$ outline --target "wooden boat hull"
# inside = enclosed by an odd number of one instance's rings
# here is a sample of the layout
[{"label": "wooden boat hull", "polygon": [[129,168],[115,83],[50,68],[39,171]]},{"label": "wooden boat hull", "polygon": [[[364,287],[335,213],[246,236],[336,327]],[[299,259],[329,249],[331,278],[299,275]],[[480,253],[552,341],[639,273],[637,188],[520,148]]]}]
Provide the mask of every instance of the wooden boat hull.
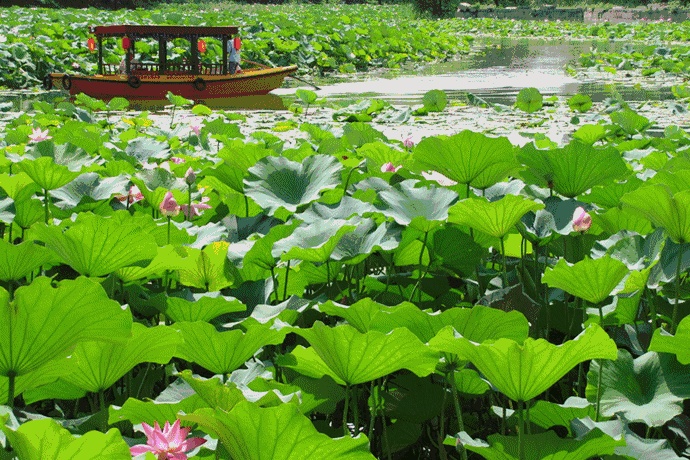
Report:
[{"label": "wooden boat hull", "polygon": [[115,97],[122,97],[132,101],[165,100],[168,92],[193,100],[204,100],[266,94],[282,85],[285,78],[297,70],[297,65],[264,69],[252,69],[233,75],[178,74],[174,75],[146,72],[134,73],[130,75],[98,75],[92,76],[49,73],[50,83],[45,85],[56,89],[68,90],[71,96],[82,93],[98,99],[109,100]]}]

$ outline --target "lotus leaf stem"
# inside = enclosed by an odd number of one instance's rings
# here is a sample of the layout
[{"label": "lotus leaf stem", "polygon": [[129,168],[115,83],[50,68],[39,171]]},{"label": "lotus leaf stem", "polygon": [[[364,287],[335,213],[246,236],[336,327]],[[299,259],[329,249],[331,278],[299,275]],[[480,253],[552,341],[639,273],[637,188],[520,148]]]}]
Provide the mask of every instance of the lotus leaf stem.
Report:
[{"label": "lotus leaf stem", "polygon": [[358,389],[357,385],[352,386],[353,396],[353,403],[354,421],[354,425],[355,435],[359,435],[359,407],[358,403],[359,399],[358,394]]},{"label": "lotus leaf stem", "polygon": [[[275,273],[274,267],[271,267],[270,272],[271,272],[271,276],[274,286],[273,291],[275,298],[276,304],[279,300],[278,299],[278,286],[277,277]],[[270,301],[270,296],[269,299]]]},{"label": "lotus leaf stem", "polygon": [[651,319],[652,330],[655,330],[657,327],[657,317],[656,306],[650,289],[646,287],[646,295],[649,306],[650,313]]},{"label": "lotus leaf stem", "polygon": [[505,249],[505,245],[504,238],[503,236],[500,240],[501,249],[502,257],[502,261],[503,261],[502,265],[503,288],[506,288],[508,286],[507,269],[507,259]]},{"label": "lotus leaf stem", "polygon": [[387,460],[391,460],[391,453],[390,444],[388,436],[386,420],[385,414],[381,414],[382,422],[382,427],[384,443],[386,454],[386,456]]},{"label": "lotus leaf stem", "polygon": [[408,301],[412,302],[415,293],[419,288],[418,299],[418,303],[421,304],[422,298],[422,294],[420,286],[423,278],[426,274],[426,270],[423,274],[423,256],[427,245],[428,235],[428,231],[426,231],[422,243],[422,247],[420,251],[419,258],[418,267],[419,273],[419,277],[413,288],[408,300]]},{"label": "lotus leaf stem", "polygon": [[192,202],[192,186],[188,184],[188,205],[187,212],[183,214],[185,214],[185,219],[191,222],[194,214],[193,215]]},{"label": "lotus leaf stem", "polygon": [[347,419],[349,407],[350,389],[350,385],[346,384],[344,405],[342,421],[344,436],[349,437],[350,433],[347,424]]},{"label": "lotus leaf stem", "polygon": [[16,372],[12,370],[7,372],[8,382],[8,396],[7,405],[10,409],[14,409],[15,390],[15,386]]},{"label": "lotus leaf stem", "polygon": [[49,222],[49,197],[48,190],[44,188],[44,196],[45,216],[45,223],[48,224]]},{"label": "lotus leaf stem", "polygon": [[242,195],[244,196],[245,208],[245,217],[249,217],[249,201],[247,195]]},{"label": "lotus leaf stem", "polygon": [[[455,371],[450,371],[446,376],[449,384],[451,388],[458,426],[459,432],[465,431],[462,413],[456,384],[455,383]],[[467,452],[463,445],[462,447],[461,454],[463,460],[467,460]]]},{"label": "lotus leaf stem", "polygon": [[372,440],[374,431],[374,427],[377,414],[378,402],[378,379],[376,380],[372,380],[370,384],[370,392],[372,403],[370,406],[370,421],[368,429],[368,437],[370,441]]},{"label": "lotus leaf stem", "polygon": [[681,265],[683,253],[682,248],[682,244],[678,244],[678,254],[676,268],[675,291],[675,300],[673,309],[672,326],[671,334],[675,334],[678,326],[679,305],[680,297],[680,285]]},{"label": "lotus leaf stem", "polygon": [[288,260],[286,269],[284,285],[283,290],[283,301],[287,300],[288,281],[289,277],[290,267],[290,260]]},{"label": "lotus leaf stem", "polygon": [[107,430],[107,417],[105,400],[104,389],[100,389],[98,392],[99,407],[101,415],[102,421],[101,427],[101,431],[104,432]]},{"label": "lotus leaf stem", "polygon": [[[598,381],[596,399],[596,407],[595,422],[598,422],[600,417],[601,396],[602,390],[602,379],[604,363],[603,359],[599,359]],[[598,305],[599,314],[601,327],[604,328],[604,323],[603,310],[601,305]]]},{"label": "lotus leaf stem", "polygon": [[518,460],[524,460],[524,430],[525,426],[524,413],[524,401],[520,400],[518,402],[518,455]]}]

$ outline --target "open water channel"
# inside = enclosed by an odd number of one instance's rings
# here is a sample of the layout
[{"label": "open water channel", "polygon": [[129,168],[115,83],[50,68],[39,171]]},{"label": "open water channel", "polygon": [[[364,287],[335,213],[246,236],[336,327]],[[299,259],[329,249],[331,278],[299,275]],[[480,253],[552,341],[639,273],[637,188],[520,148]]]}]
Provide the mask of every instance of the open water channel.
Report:
[{"label": "open water channel", "polygon": [[[464,98],[468,92],[492,103],[512,105],[518,92],[524,87],[536,87],[542,94],[567,96],[579,93],[589,94],[596,103],[611,95],[609,83],[570,76],[565,70],[567,66],[576,67],[580,54],[589,51],[592,46],[615,51],[624,45],[619,42],[563,41],[532,39],[494,39],[481,42],[473,54],[454,61],[439,63],[418,68],[334,77],[313,80],[321,88],[317,94],[330,100],[340,100],[344,103],[367,97],[381,98],[395,104],[406,105],[419,104],[422,94],[433,89],[443,89],[450,99]],[[34,100],[53,100],[62,96],[59,92],[16,91],[0,93],[0,111],[15,111],[28,110]],[[646,87],[618,84],[615,89],[626,101],[649,101],[673,99],[669,86]],[[236,101],[230,108],[272,109],[281,108],[280,98],[270,95],[264,98],[254,98],[238,106]],[[289,101],[294,95],[294,84],[303,85],[291,79],[291,86],[276,90],[272,93]]]}]

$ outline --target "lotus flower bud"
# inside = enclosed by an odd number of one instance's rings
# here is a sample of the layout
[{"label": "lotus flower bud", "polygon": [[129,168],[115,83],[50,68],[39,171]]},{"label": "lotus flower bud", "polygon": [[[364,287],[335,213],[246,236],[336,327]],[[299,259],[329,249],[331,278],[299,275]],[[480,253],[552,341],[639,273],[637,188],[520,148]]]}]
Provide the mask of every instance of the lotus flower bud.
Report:
[{"label": "lotus flower bud", "polygon": [[396,172],[402,167],[400,166],[395,166],[392,162],[388,162],[381,167],[381,172]]},{"label": "lotus flower bud", "polygon": [[172,192],[168,191],[160,205],[161,214],[167,217],[174,217],[178,215],[180,211],[180,207],[173,196]]},{"label": "lotus flower bud", "polygon": [[577,207],[574,212],[572,222],[573,230],[580,232],[586,232],[590,228],[592,221],[591,216],[587,213],[583,207]]},{"label": "lotus flower bud", "polygon": [[186,172],[184,176],[184,179],[187,185],[193,185],[196,181],[196,174],[192,168],[190,166]]},{"label": "lotus flower bud", "polygon": [[415,144],[411,136],[409,136],[403,140],[403,146],[408,149],[411,149]]}]

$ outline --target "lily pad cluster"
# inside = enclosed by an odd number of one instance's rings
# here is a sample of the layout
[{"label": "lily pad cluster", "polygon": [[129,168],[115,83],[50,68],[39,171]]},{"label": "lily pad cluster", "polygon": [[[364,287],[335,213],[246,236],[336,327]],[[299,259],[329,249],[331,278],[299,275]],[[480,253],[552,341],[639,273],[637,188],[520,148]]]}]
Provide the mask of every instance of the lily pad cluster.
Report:
[{"label": "lily pad cluster", "polygon": [[[650,121],[626,107],[580,127],[566,145],[536,141],[517,148],[506,138],[466,130],[410,142],[391,139],[365,122],[320,125],[294,121],[301,135],[287,143],[272,132],[247,130],[241,114],[193,107],[201,122],[192,126],[180,117],[163,127],[148,112],[110,112],[127,104],[119,99],[105,105],[81,95],[74,103],[40,104],[10,120],[0,134],[0,408],[4,458],[124,458],[189,433],[189,456],[242,459],[309,458],[469,457],[530,459],[601,456],[675,458],[688,447],[688,415],[683,404],[690,394],[687,309],[690,230],[690,164],[685,157],[690,138],[681,128],[669,127],[660,138],[648,135]],[[164,435],[146,445],[140,430],[153,437],[156,427]]]}]

